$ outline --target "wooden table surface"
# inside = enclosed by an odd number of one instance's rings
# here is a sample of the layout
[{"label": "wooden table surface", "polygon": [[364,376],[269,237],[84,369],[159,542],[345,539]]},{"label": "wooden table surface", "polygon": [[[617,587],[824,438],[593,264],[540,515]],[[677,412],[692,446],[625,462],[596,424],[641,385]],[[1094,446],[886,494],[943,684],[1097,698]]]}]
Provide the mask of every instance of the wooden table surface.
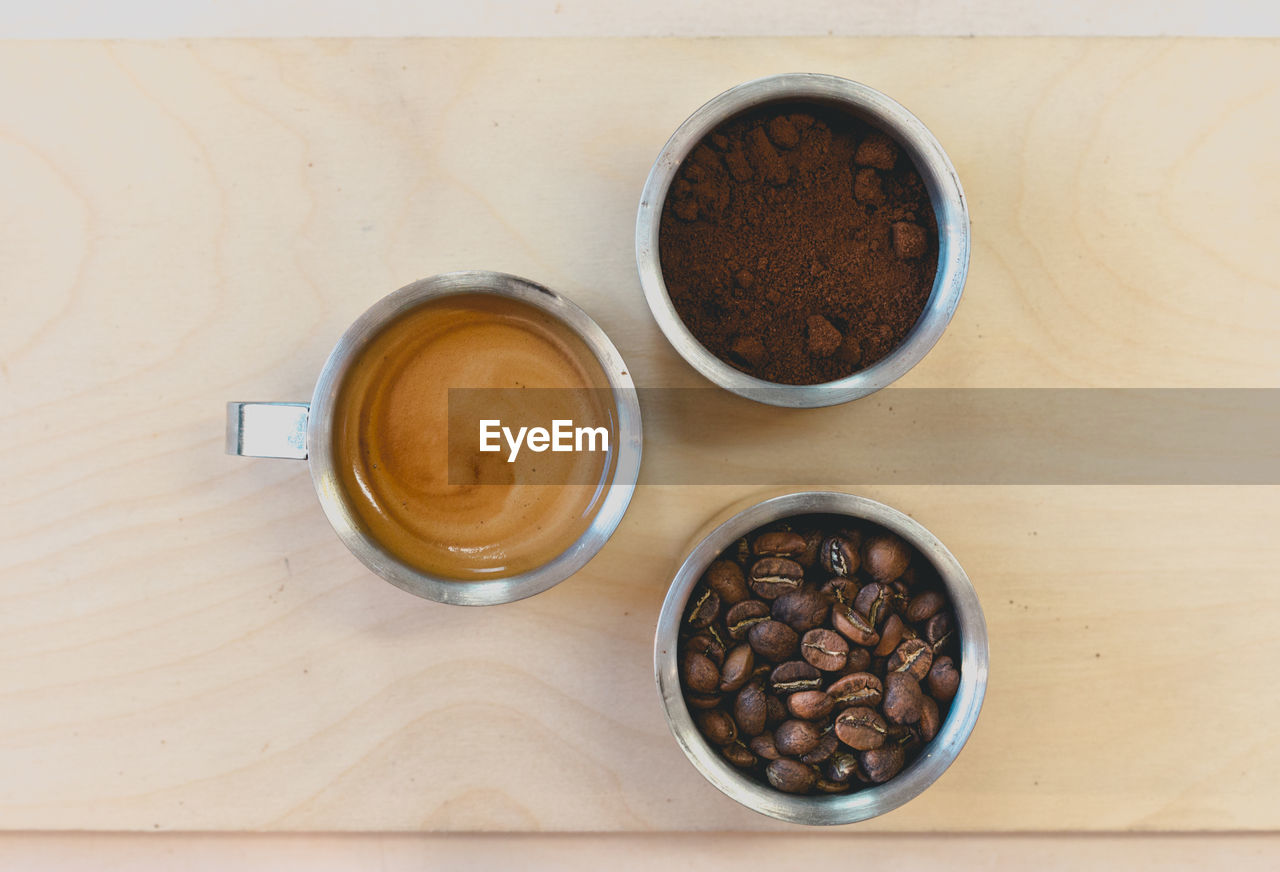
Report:
[{"label": "wooden table surface", "polygon": [[[719,90],[758,75],[799,68],[849,76],[891,93],[926,122],[949,152],[969,196],[975,247],[964,299],[942,342],[902,383],[925,387],[1280,387],[1277,227],[1280,216],[1280,46],[1271,41],[879,39],[873,40],[314,41],[178,43],[7,43],[0,55],[0,415],[0,828],[17,829],[632,831],[781,828],[719,795],[688,764],[666,730],[652,681],[651,632],[671,568],[694,529],[752,487],[642,485],[614,539],[581,574],[531,601],[472,611],[416,600],[370,575],[341,546],[323,518],[303,464],[232,459],[221,454],[224,400],[304,398],[341,329],[378,297],[421,275],[465,267],[525,274],[567,293],[602,323],[644,386],[701,384],[654,327],[639,291],[631,245],[636,201],[650,161],[683,117]],[[1279,492],[1273,487],[879,486],[849,487],[912,513],[952,549],[974,580],[990,623],[992,680],[978,729],[954,766],[923,796],[862,830],[1264,830],[1280,828],[1279,696],[1265,686],[1266,666],[1280,655]],[[769,444],[739,444],[767,463]]]}]

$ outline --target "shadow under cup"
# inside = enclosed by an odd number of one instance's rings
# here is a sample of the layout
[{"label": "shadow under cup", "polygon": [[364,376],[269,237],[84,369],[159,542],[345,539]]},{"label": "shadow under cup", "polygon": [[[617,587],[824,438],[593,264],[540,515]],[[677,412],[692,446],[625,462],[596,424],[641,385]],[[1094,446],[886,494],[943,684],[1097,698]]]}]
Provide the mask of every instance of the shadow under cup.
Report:
[{"label": "shadow under cup", "polygon": [[[605,543],[626,510],[638,472],[641,446],[639,407],[626,366],[607,336],[580,308],[553,291],[519,278],[495,273],[451,273],[414,283],[381,300],[350,327],[334,349],[317,385],[308,427],[313,480],[327,515],[343,542],[373,571],[411,593],[446,603],[478,605],[514,601],[547,589],[580,569]],[[575,428],[592,429],[594,443],[580,451],[530,450],[536,426],[554,430],[556,420],[571,422],[569,445]],[[496,450],[481,451],[480,419],[497,423]],[[523,436],[515,460],[501,428]]]}]

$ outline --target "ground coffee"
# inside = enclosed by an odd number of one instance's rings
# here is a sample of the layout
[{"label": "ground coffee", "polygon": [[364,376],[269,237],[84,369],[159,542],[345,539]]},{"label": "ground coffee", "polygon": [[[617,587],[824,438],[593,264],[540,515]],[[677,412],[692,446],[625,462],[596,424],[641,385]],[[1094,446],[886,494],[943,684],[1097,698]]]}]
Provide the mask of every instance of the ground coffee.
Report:
[{"label": "ground coffee", "polygon": [[901,343],[924,309],[936,274],[938,248],[936,222],[924,184],[908,157],[886,134],[851,116],[817,105],[774,105],[728,120],[697,145],[681,167],[664,204],[658,244],[664,279],[677,313],[699,341],[719,358],[759,378],[779,383],[810,384],[832,381],[874,364]]}]

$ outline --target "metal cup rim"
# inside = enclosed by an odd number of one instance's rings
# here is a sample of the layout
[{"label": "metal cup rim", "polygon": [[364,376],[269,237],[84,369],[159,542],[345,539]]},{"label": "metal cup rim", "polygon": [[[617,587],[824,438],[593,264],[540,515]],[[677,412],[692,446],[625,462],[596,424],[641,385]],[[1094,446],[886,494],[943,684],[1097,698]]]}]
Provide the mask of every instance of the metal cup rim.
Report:
[{"label": "metal cup rim", "polygon": [[[866,85],[837,76],[811,73],[786,73],[748,81],[717,95],[694,112],[677,128],[658,155],[645,182],[638,209],[635,240],[637,264],[644,295],[655,321],[674,349],[704,377],[731,392],[767,404],[789,407],[820,407],[852,401],[888,386],[916,365],[939,340],[958,305],[966,279],[970,249],[970,226],[965,196],[954,167],[938,141],[919,119],[890,97]],[[813,385],[787,385],[759,379],[729,365],[704,347],[681,320],[668,294],[660,263],[658,240],[663,205],[678,168],[699,141],[723,121],[763,104],[794,101],[833,104],[884,129],[910,155],[930,194],[938,229],[939,266],[926,308],[901,345],[873,366],[834,381]]]},{"label": "metal cup rim", "polygon": [[[932,532],[899,510],[865,497],[837,491],[801,491],[768,498],[732,515],[705,535],[684,559],[672,579],[658,618],[654,647],[655,679],[669,729],[688,759],[708,781],[727,796],[758,813],[784,821],[809,825],[840,825],[880,816],[908,802],[936,781],[958,756],[977,722],[988,680],[989,656],[986,622],[974,587],[958,561]],[[737,770],[712,748],[700,734],[683,699],[678,673],[678,631],[689,595],[707,567],[729,544],[765,524],[787,517],[812,513],[844,515],[876,523],[902,536],[935,565],[946,587],[959,625],[961,644],[961,683],[944,724],[918,758],[888,782],[845,795],[799,796],[783,793]]]}]

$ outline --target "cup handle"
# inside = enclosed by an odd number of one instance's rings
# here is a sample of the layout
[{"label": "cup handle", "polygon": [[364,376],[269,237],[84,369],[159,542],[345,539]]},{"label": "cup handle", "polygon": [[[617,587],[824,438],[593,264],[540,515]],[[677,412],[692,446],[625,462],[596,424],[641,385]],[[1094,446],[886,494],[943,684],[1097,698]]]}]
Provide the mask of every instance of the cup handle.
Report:
[{"label": "cup handle", "polygon": [[261,402],[228,402],[227,408],[226,453],[239,456],[302,459],[308,459],[307,433],[309,416],[309,403]]}]

